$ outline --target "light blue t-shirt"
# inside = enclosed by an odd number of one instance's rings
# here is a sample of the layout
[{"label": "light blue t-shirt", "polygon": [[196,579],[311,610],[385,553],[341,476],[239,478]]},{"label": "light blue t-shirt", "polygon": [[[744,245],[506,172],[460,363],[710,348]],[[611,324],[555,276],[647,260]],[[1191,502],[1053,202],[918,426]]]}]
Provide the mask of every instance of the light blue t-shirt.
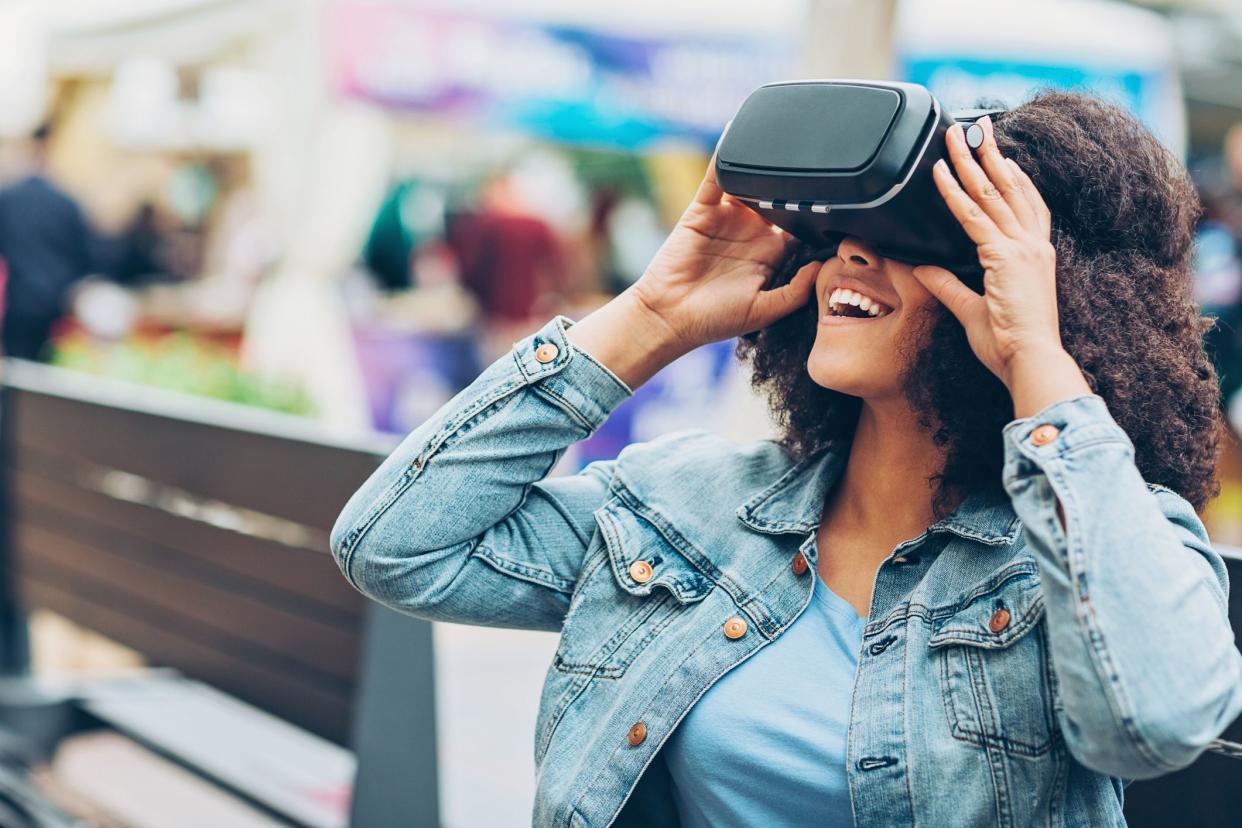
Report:
[{"label": "light blue t-shirt", "polygon": [[688,828],[728,828],[732,826],[852,826],[852,812],[846,776],[846,743],[857,658],[865,622],[850,604],[816,578],[810,605],[783,634],[719,680],[698,701],[663,746],[682,826]]}]

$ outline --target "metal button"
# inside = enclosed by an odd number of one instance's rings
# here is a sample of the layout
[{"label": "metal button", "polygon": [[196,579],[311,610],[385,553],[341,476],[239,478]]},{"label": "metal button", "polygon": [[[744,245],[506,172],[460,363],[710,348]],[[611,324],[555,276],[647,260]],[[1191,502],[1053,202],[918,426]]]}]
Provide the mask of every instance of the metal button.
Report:
[{"label": "metal button", "polygon": [[646,725],[642,722],[637,722],[629,729],[627,737],[628,743],[632,746],[638,746],[645,740],[647,733]]},{"label": "metal button", "polygon": [[628,571],[631,578],[636,582],[640,584],[645,583],[653,577],[653,568],[649,563],[643,560],[637,560],[631,564]]},{"label": "metal button", "polygon": [[1050,443],[1058,437],[1060,429],[1055,426],[1050,424],[1043,424],[1034,429],[1030,435],[1031,443],[1036,446],[1042,446]]},{"label": "metal button", "polygon": [[559,353],[558,347],[553,342],[545,342],[536,348],[535,353],[535,358],[541,363],[548,363],[555,359]]},{"label": "metal button", "polygon": [[732,640],[738,639],[745,635],[748,627],[747,623],[742,617],[734,616],[727,620],[723,626],[723,630],[726,637]]},{"label": "metal button", "polygon": [[800,576],[805,574],[808,570],[808,563],[805,557],[801,552],[797,552],[794,556],[791,563],[791,568],[794,574]]},{"label": "metal button", "polygon": [[990,630],[994,633],[999,633],[1006,629],[1009,624],[1011,616],[1008,610],[1002,607],[996,610],[990,619],[988,625]]},{"label": "metal button", "polygon": [[968,146],[972,149],[979,149],[984,142],[985,134],[983,127],[977,123],[971,123],[965,130],[965,139]]}]

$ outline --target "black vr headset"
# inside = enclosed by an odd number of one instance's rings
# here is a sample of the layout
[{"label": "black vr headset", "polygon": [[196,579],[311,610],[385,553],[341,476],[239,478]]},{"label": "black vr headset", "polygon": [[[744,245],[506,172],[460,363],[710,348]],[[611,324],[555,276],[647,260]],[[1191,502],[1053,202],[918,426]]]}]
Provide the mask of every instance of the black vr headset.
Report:
[{"label": "black vr headset", "polygon": [[983,144],[983,128],[974,122],[985,115],[1000,114],[1004,109],[947,113],[924,86],[908,83],[856,80],[807,80],[766,84],[750,94],[726,128],[718,144],[715,173],[720,188],[799,239],[817,248],[833,248],[847,234],[867,241],[883,256],[918,264],[938,264],[966,276],[981,276],[976,247],[946,206],[932,178],[932,166],[947,155],[945,131],[956,122],[967,124],[966,141],[974,149]]}]

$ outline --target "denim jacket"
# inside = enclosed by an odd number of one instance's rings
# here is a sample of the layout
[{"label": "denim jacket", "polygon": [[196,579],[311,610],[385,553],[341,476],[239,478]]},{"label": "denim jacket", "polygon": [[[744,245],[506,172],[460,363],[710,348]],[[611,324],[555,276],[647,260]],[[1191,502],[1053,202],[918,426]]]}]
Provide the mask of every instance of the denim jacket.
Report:
[{"label": "denim jacket", "polygon": [[[701,430],[683,431],[625,448],[615,460],[593,462],[577,474],[545,478],[569,445],[591,434],[631,392],[611,371],[565,338],[573,320],[559,315],[522,340],[406,439],[349,501],[333,530],[332,551],[346,578],[363,593],[390,607],[431,620],[560,631],[559,647],[545,677],[536,727],[537,792],[532,822],[539,826],[677,825],[660,747],[695,702],[724,674],[779,637],[808,606],[816,573],[816,531],[827,494],[844,467],[845,453],[828,449],[796,461],[774,440],[739,445]],[[855,676],[846,771],[857,826],[1121,825],[1123,782],[1186,767],[1242,710],[1242,662],[1227,619],[1227,575],[1191,505],[1169,489],[1145,484],[1133,461],[1133,445],[1097,395],[1062,401],[1005,427],[1003,489],[969,495],[956,511],[893,550],[879,567]]]}]

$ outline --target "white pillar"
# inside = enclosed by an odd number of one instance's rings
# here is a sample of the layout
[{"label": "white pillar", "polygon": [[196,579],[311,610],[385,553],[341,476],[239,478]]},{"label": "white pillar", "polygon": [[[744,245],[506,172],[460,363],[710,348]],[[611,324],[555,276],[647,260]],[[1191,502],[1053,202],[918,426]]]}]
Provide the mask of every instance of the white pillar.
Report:
[{"label": "white pillar", "polygon": [[890,79],[893,74],[893,34],[897,0],[808,0],[809,5],[802,59],[803,76],[809,78],[837,77],[850,78]]}]

